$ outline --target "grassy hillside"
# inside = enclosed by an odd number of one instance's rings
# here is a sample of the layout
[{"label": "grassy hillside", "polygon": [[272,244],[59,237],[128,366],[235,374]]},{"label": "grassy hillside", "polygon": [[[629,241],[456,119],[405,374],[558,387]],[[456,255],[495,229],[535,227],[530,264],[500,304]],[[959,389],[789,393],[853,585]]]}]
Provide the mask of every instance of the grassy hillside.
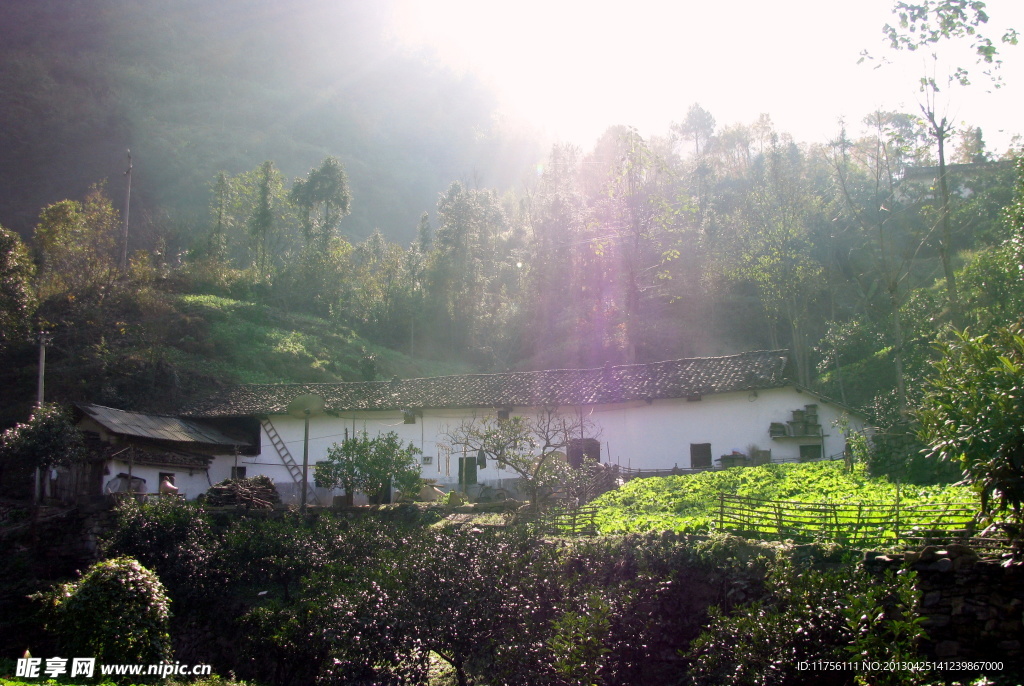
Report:
[{"label": "grassy hillside", "polygon": [[[888,505],[896,501],[898,486],[887,479],[870,477],[863,465],[858,465],[850,472],[845,471],[843,462],[819,462],[802,464],[774,464],[755,467],[703,472],[698,474],[632,480],[619,489],[605,494],[593,503],[598,507],[597,524],[602,534],[668,530],[680,532],[705,532],[715,527],[718,514],[718,495],[722,493],[760,499],[809,503]],[[903,505],[930,503],[960,503],[976,506],[976,496],[964,486],[920,486],[899,486],[899,498]]]},{"label": "grassy hillside", "polygon": [[[54,340],[47,352],[45,395],[48,401],[97,403],[125,409],[172,412],[226,385],[238,383],[315,383],[416,377],[473,371],[457,364],[419,360],[368,341],[343,324],[266,305],[210,295],[176,294],[145,288],[139,290],[114,288],[95,296],[49,300],[41,311]],[[35,400],[38,363],[37,346],[27,342],[6,352],[13,363],[0,370],[0,383],[7,390],[0,402],[0,425],[5,426],[27,419]]]},{"label": "grassy hillside", "polygon": [[468,371],[456,365],[414,359],[404,354],[369,342],[350,329],[317,317],[286,312],[273,307],[209,295],[183,295],[176,298],[176,309],[199,323],[201,340],[189,341],[187,345],[168,346],[166,353],[179,365],[194,372],[245,383],[325,382],[416,377],[458,373]]}]

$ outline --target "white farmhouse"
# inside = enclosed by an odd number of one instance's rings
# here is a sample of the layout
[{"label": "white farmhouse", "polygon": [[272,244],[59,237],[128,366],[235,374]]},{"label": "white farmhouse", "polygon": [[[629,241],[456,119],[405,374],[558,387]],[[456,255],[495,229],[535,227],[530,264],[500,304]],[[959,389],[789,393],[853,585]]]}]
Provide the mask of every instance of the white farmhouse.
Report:
[{"label": "white farmhouse", "polygon": [[[193,406],[183,416],[193,420],[258,424],[257,454],[222,456],[217,460],[231,460],[235,473],[265,474],[274,480],[286,501],[300,490],[305,420],[288,414],[288,406],[299,396],[315,395],[324,399],[324,411],[310,419],[308,480],[312,482],[313,464],[326,458],[328,448],[345,438],[365,431],[370,437],[391,431],[422,450],[422,476],[451,489],[463,483],[509,488],[516,474],[492,461],[477,462],[477,457],[451,448],[445,434],[468,417],[530,416],[544,407],[585,417],[595,430],[569,449],[583,451],[603,462],[634,470],[702,469],[770,461],[779,462],[842,456],[849,433],[864,430],[864,418],[850,409],[795,385],[785,377],[786,351],[760,351],[713,358],[698,358],[599,368],[459,375],[390,381],[237,386]],[[323,505],[330,494],[318,489],[318,499]]]}]

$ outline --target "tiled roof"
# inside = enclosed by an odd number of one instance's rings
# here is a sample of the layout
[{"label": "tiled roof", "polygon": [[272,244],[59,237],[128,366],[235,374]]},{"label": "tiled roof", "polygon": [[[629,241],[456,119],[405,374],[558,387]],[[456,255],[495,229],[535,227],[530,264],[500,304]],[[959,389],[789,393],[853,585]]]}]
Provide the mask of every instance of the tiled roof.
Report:
[{"label": "tiled roof", "polygon": [[721,357],[689,359],[599,368],[461,375],[376,382],[350,382],[326,384],[258,384],[237,386],[194,405],[182,416],[217,417],[283,414],[292,400],[301,395],[315,394],[324,398],[327,411],[524,407],[545,405],[566,406],[614,403],[627,401],[691,397],[731,391],[764,389],[785,385],[786,350],[750,352]]},{"label": "tiled roof", "polygon": [[97,405],[80,403],[76,406],[86,415],[110,432],[114,434],[182,443],[196,443],[210,445],[249,445],[246,441],[228,436],[217,429],[198,422],[168,416],[156,415],[125,411]]}]

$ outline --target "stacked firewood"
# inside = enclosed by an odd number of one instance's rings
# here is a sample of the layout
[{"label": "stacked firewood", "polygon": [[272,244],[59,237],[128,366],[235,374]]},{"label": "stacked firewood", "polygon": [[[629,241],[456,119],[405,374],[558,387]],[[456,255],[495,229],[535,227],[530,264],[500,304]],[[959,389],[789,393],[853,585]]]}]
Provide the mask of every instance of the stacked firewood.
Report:
[{"label": "stacked firewood", "polygon": [[243,479],[229,479],[212,486],[206,493],[206,503],[211,506],[241,506],[254,509],[269,509],[282,501],[271,479],[263,475]]}]

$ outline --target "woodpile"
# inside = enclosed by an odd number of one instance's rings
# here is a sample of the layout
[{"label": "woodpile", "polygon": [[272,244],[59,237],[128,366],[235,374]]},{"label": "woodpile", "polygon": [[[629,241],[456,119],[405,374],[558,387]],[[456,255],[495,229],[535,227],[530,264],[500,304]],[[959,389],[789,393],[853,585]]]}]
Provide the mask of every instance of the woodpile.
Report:
[{"label": "woodpile", "polygon": [[274,484],[270,478],[263,475],[242,479],[229,479],[212,486],[206,493],[206,503],[211,506],[239,506],[255,509],[271,509],[276,504],[281,503],[281,499]]}]

